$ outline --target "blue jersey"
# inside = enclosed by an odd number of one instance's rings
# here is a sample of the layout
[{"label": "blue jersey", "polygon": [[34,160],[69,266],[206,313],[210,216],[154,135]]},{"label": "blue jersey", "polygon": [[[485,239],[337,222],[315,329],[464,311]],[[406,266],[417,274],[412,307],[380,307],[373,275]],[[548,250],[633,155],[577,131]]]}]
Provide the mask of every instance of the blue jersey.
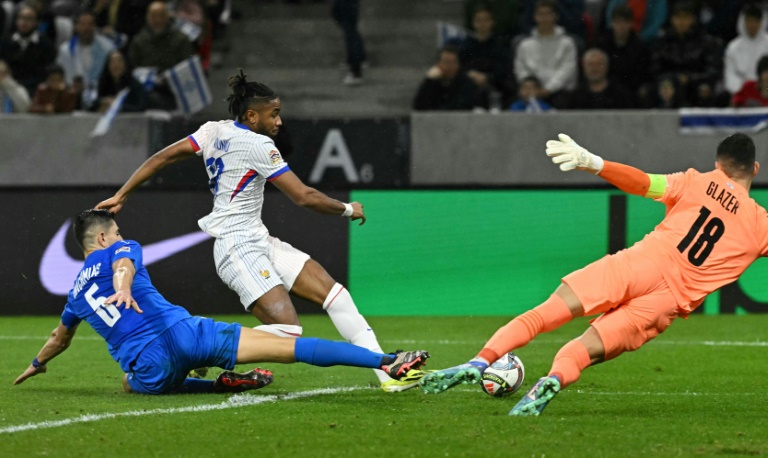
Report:
[{"label": "blue jersey", "polygon": [[[120,365],[124,372],[129,372],[131,364],[146,345],[176,323],[191,316],[184,308],[171,304],[155,289],[143,264],[141,247],[136,241],[120,241],[105,249],[95,251],[89,254],[70,292],[62,317],[62,322],[68,329],[84,320],[100,335],[106,340],[110,354]],[[142,314],[121,306],[119,310],[113,305],[105,305],[104,301],[115,292],[113,285],[113,263],[122,258],[128,258],[133,262],[136,272],[131,289],[132,296],[142,310]]]}]

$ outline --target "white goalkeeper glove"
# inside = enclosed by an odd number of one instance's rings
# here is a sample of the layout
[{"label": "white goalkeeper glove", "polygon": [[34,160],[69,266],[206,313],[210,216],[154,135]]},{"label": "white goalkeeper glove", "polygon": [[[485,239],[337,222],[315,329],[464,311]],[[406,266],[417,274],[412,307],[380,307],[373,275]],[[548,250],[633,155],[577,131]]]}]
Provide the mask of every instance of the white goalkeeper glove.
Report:
[{"label": "white goalkeeper glove", "polygon": [[579,145],[567,135],[562,133],[558,135],[559,140],[549,140],[546,144],[546,154],[551,157],[553,163],[558,164],[562,171],[570,171],[575,169],[586,170],[597,175],[603,168],[604,162],[602,158],[589,152],[589,151]]}]

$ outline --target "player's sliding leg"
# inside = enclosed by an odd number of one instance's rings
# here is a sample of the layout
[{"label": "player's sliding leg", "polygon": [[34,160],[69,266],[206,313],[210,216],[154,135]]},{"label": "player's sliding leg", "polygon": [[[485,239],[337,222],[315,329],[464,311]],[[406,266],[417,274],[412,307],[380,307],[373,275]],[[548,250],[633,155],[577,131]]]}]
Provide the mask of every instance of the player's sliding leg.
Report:
[{"label": "player's sliding leg", "polygon": [[421,390],[427,393],[439,393],[460,384],[470,384],[479,383],[483,372],[489,364],[495,361],[505,354],[527,344],[538,334],[554,330],[574,318],[583,314],[583,308],[571,288],[562,283],[555,292],[545,302],[517,317],[496,332],[476,357],[465,364],[426,374],[420,382]]},{"label": "player's sliding leg", "polygon": [[600,334],[591,326],[582,336],[569,342],[559,350],[555,357],[548,376],[541,378],[522,398],[509,413],[513,416],[538,416],[548,404],[561,390],[577,381],[582,371],[588,366],[601,362],[604,358],[605,351]]},{"label": "player's sliding leg", "polygon": [[565,284],[561,284],[554,293],[543,303],[517,317],[496,332],[486,344],[477,357],[487,363],[492,363],[503,355],[526,345],[539,334],[551,331],[558,328],[572,319],[583,315],[584,309],[571,288]]},{"label": "player's sliding leg", "polygon": [[[291,293],[322,306],[327,313],[342,337],[350,343],[365,348],[374,352],[383,353],[375,334],[366,320],[360,313],[347,289],[335,281],[320,264],[310,258],[304,265],[292,286]],[[380,382],[383,390],[389,392],[403,391],[416,386],[424,373],[420,371],[415,371],[400,380],[394,380],[381,370],[375,370],[376,375]]]},{"label": "player's sliding leg", "polygon": [[411,370],[416,370],[426,363],[429,354],[425,351],[403,351],[392,354],[384,354],[371,351],[361,347],[344,342],[337,342],[314,338],[300,338],[296,339],[280,338],[268,333],[247,328],[242,328],[237,353],[236,363],[274,362],[284,363],[301,362],[317,366],[324,367],[339,365],[380,369],[386,372],[391,378],[400,378],[404,376]]}]

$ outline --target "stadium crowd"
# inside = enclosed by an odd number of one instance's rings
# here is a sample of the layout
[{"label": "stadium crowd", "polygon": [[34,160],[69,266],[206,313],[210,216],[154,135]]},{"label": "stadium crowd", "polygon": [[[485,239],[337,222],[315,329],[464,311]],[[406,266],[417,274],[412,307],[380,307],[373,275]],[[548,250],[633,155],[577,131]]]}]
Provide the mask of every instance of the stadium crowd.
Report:
[{"label": "stadium crowd", "polygon": [[597,14],[590,14],[583,0],[464,0],[466,35],[445,40],[436,63],[429,69],[413,101],[414,110],[503,110],[538,112],[553,109],[607,109],[709,107],[768,107],[768,1],[730,0],[600,0]]},{"label": "stadium crowd", "polygon": [[[171,2],[142,0],[3,0],[0,7],[0,113],[66,113],[74,111],[105,111],[122,89],[129,89],[121,110],[125,112],[153,109],[174,110],[176,101],[162,73],[195,54],[199,55],[202,68],[207,71],[211,64],[212,43],[223,31],[224,23],[221,19],[231,0],[178,0]],[[158,76],[145,78],[149,74]]]}]

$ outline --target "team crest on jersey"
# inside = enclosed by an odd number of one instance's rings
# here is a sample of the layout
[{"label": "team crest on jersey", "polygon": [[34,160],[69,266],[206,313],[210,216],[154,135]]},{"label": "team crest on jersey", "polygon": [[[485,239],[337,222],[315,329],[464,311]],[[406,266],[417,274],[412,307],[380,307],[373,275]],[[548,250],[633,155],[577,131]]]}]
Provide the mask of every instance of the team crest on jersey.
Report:
[{"label": "team crest on jersey", "polygon": [[260,275],[265,279],[269,279],[270,278],[270,274],[268,270],[265,269],[265,270],[260,271]]},{"label": "team crest on jersey", "polygon": [[115,253],[116,254],[123,252],[130,252],[131,250],[129,246],[125,246],[116,250]]},{"label": "team crest on jersey", "polygon": [[275,150],[271,150],[269,154],[271,160],[273,165],[277,165],[278,163],[282,161],[281,155],[280,155],[279,151]]}]

